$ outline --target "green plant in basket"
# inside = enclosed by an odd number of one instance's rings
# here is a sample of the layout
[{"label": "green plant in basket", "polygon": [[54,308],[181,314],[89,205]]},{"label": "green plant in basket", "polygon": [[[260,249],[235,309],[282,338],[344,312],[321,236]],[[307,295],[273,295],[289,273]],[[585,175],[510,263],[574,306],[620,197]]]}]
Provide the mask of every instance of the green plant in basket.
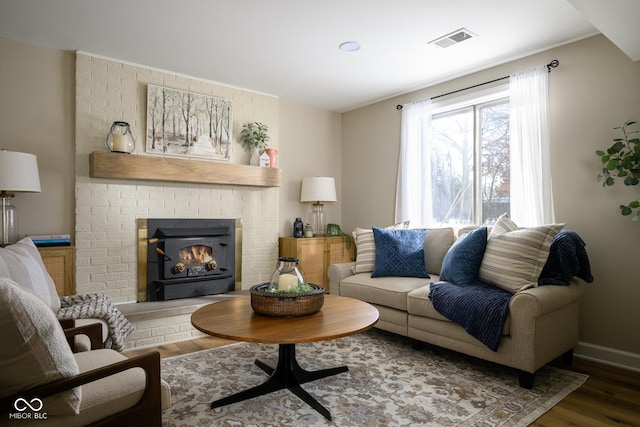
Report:
[{"label": "green plant in basket", "polygon": [[278,293],[296,293],[309,292],[314,290],[314,288],[307,283],[304,283],[298,282],[297,286],[287,289],[274,289],[271,291]]}]

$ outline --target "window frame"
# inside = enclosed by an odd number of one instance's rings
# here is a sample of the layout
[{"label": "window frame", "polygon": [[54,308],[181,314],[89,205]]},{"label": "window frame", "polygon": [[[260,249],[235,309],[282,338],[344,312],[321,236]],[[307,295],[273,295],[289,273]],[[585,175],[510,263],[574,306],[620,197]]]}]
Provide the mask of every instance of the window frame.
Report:
[{"label": "window frame", "polygon": [[482,178],[481,130],[479,126],[481,108],[500,104],[505,102],[510,104],[509,89],[509,84],[505,83],[481,90],[461,95],[451,96],[439,101],[432,103],[432,123],[436,120],[438,116],[442,116],[462,110],[471,108],[473,112],[473,151],[472,156],[474,163],[472,169],[473,178],[472,201],[472,225],[481,225],[483,219]]}]

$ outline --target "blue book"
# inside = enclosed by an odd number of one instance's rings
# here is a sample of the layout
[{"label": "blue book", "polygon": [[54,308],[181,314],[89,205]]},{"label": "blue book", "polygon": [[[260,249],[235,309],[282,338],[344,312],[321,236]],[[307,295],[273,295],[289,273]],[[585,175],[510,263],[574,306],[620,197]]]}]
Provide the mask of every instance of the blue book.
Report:
[{"label": "blue book", "polygon": [[32,239],[32,240],[36,246],[70,246],[71,244],[70,239],[35,239],[37,240]]}]

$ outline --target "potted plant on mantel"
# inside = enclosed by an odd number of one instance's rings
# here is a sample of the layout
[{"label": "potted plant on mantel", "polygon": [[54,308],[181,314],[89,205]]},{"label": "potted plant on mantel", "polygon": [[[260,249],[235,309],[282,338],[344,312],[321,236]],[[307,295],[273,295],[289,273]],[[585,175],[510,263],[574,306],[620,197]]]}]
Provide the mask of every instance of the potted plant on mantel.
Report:
[{"label": "potted plant on mantel", "polygon": [[244,150],[251,153],[250,164],[255,166],[259,165],[260,150],[266,149],[269,138],[268,133],[268,126],[258,122],[251,122],[243,124],[240,137]]},{"label": "potted plant on mantel", "polygon": [[[602,174],[598,175],[598,182],[602,182],[603,187],[615,185],[615,178],[622,178],[625,186],[635,186],[640,184],[640,139],[636,136],[640,131],[629,129],[637,123],[634,121],[627,121],[620,127],[613,128],[621,130],[623,134],[623,138],[614,138],[614,144],[605,151],[597,150],[595,154],[600,157],[602,162],[605,166],[602,170]],[[640,200],[635,200],[626,205],[620,205],[621,214],[625,216],[631,215],[635,209],[636,211],[632,219],[636,221],[640,220]]]}]

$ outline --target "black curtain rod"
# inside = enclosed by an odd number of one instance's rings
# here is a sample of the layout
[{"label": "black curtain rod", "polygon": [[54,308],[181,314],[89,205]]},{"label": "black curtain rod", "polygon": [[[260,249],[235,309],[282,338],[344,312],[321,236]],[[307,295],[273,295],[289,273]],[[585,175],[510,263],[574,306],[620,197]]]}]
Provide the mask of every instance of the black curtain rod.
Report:
[{"label": "black curtain rod", "polygon": [[[471,89],[492,83],[506,79],[507,79],[511,76],[505,76],[499,78],[460,89],[443,94],[432,97],[429,99],[435,99],[453,94]],[[554,59],[550,63],[546,65],[548,72],[551,72],[551,68],[555,68],[559,66],[559,61]],[[403,106],[404,105],[398,104],[396,107],[397,110],[402,110]]]}]

